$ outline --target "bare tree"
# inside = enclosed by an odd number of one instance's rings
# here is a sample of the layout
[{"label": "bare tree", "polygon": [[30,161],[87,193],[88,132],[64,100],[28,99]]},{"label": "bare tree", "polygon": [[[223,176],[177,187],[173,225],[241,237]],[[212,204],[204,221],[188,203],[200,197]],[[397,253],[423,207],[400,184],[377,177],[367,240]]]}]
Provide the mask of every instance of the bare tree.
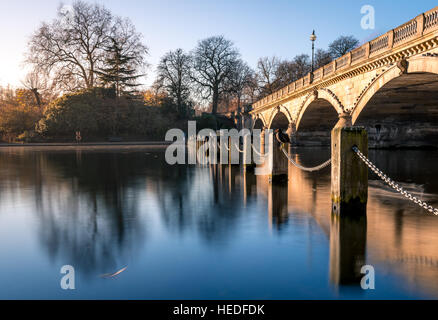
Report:
[{"label": "bare tree", "polygon": [[178,49],[174,51],[170,51],[163,56],[157,68],[157,82],[168,92],[169,96],[173,99],[177,106],[180,116],[186,116],[187,114],[186,106],[190,95],[190,88],[191,80],[190,75],[191,57],[181,49]]},{"label": "bare tree", "polygon": [[275,56],[270,58],[268,57],[263,57],[258,60],[257,67],[257,72],[259,84],[262,96],[265,96],[271,94],[279,88],[276,84],[278,68],[281,61]]},{"label": "bare tree", "polygon": [[227,83],[232,76],[238,60],[239,54],[233,43],[222,36],[213,36],[199,42],[193,53],[192,73],[191,78],[196,85],[198,92],[203,99],[212,99],[212,113],[216,114],[221,95],[229,90]]},{"label": "bare tree", "polygon": [[29,51],[27,57],[27,61],[35,66],[38,71],[51,75],[56,83],[65,90],[69,91],[81,88],[92,88],[99,82],[95,72],[104,65],[105,58],[105,49],[110,43],[110,38],[117,32],[127,43],[127,50],[139,52],[147,48],[140,44],[139,35],[126,20],[115,18],[104,6],[96,4],[89,4],[83,1],[75,1],[69,11],[63,7],[59,7],[57,17],[50,23],[43,23],[39,29],[33,35],[29,43]]},{"label": "bare tree", "polygon": [[293,60],[289,61],[290,60],[284,60],[279,62],[278,66],[275,72],[276,86],[275,90],[277,90],[291,83],[296,80],[297,80],[296,73],[296,66]]},{"label": "bare tree", "polygon": [[241,103],[242,97],[246,89],[253,83],[254,76],[254,72],[243,60],[238,60],[231,78],[230,84],[231,86],[230,91],[234,94],[237,99],[237,112],[241,114]]},{"label": "bare tree", "polygon": [[259,78],[263,81],[259,81],[261,96],[264,96],[272,93],[305,76],[311,69],[310,60],[309,55],[297,55],[293,60],[280,60],[277,58],[263,58],[259,60],[258,66],[259,72],[258,71]]},{"label": "bare tree", "polygon": [[321,68],[322,67],[328,64],[332,61],[332,57],[329,51],[328,51],[321,49],[317,49],[315,55],[315,69]]},{"label": "bare tree", "polygon": [[359,41],[353,36],[341,36],[335,40],[331,43],[329,45],[329,51],[333,59],[336,59],[344,55],[350,51],[354,49],[359,46]]},{"label": "bare tree", "polygon": [[253,70],[253,74],[252,76],[249,80],[247,85],[244,90],[244,95],[249,99],[250,103],[254,103],[260,96],[260,90],[259,86],[258,75]]},{"label": "bare tree", "polygon": [[47,78],[42,76],[36,71],[30,71],[26,76],[22,83],[23,86],[30,91],[31,91],[34,96],[36,103],[39,108],[41,108],[42,104],[41,92],[47,89]]},{"label": "bare tree", "polygon": [[300,54],[302,55],[298,55],[293,59],[294,73],[295,81],[305,76],[310,72],[311,72],[311,64],[310,57],[306,54]]}]

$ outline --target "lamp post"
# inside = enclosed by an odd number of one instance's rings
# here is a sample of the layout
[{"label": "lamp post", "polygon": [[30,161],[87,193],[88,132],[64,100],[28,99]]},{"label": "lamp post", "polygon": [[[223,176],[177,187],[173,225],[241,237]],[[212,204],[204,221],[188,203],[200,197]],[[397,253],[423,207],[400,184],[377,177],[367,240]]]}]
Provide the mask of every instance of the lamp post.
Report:
[{"label": "lamp post", "polygon": [[312,57],[311,72],[313,75],[314,69],[314,45],[315,41],[317,38],[315,34],[315,30],[313,30],[312,35],[311,33],[310,39],[312,43]]}]

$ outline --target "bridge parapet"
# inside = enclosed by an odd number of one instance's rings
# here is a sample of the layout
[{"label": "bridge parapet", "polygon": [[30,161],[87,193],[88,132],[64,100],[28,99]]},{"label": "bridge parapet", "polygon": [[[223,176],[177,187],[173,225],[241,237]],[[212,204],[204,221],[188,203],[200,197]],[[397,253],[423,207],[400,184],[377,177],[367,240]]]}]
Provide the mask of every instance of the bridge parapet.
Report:
[{"label": "bridge parapet", "polygon": [[[377,64],[385,65],[410,56],[413,53],[401,54],[397,54],[398,57],[384,58],[407,45],[438,30],[438,7],[435,7],[400,26],[368,42],[326,65],[314,71],[313,77],[309,74],[278,91],[254,103],[252,115],[283,102],[288,99],[294,96],[311,89],[315,86],[341,74],[349,72],[351,69],[362,68],[362,65],[373,62],[377,59],[383,60]],[[428,45],[420,45],[424,51]],[[419,46],[415,42],[412,47]]]},{"label": "bridge parapet", "polygon": [[438,27],[438,9],[435,8],[424,14],[425,18],[424,19],[424,29],[427,30],[434,28],[437,29]]},{"label": "bridge parapet", "polygon": [[392,31],[388,32],[388,33],[381,36],[370,42],[370,56],[372,56],[378,53],[384,49],[388,48],[390,36],[392,33]]}]

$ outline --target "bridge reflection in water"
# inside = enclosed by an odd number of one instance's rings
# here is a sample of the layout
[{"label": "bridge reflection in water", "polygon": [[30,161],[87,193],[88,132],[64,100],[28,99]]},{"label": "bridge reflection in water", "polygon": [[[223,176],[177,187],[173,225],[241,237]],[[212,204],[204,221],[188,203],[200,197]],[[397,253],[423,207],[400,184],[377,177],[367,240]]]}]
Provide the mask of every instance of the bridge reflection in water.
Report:
[{"label": "bridge reflection in water", "polygon": [[[289,165],[289,181],[272,185],[267,177],[244,172],[239,166],[216,165],[206,166],[170,166],[165,164],[164,153],[132,147],[115,149],[79,148],[66,150],[13,148],[0,150],[0,254],[5,263],[0,265],[0,282],[29,284],[33,288],[15,295],[19,298],[59,297],[58,287],[48,297],[47,278],[59,275],[59,264],[70,263],[75,266],[82,290],[81,298],[103,297],[120,298],[267,298],[336,298],[332,291],[355,290],[355,294],[342,297],[375,297],[359,289],[360,269],[365,264],[375,266],[377,298],[399,298],[398,291],[403,291],[402,297],[438,297],[438,232],[438,219],[385,187],[375,176],[371,175],[367,219],[341,219],[331,214],[330,184],[330,168],[314,173],[307,173]],[[434,205],[438,204],[437,151],[370,151],[370,160],[416,195]],[[128,264],[133,277],[120,278],[121,284],[128,282],[122,291],[109,291],[96,275],[119,269]],[[328,158],[330,150],[318,148],[294,150],[293,158],[302,165],[311,166]],[[31,262],[38,279],[25,278],[16,257],[26,266]],[[11,297],[9,285],[0,289],[0,297]],[[193,287],[193,279],[200,277],[205,280]],[[178,281],[179,286],[169,285],[166,280]]]},{"label": "bridge reflection in water", "polygon": [[[330,195],[330,167],[318,173],[307,173],[289,164],[289,182],[272,184],[267,177],[246,178],[243,182],[245,190],[258,190],[253,196],[267,197],[268,209],[268,222],[271,227],[279,229],[290,217],[300,215],[310,215],[329,239],[329,280],[335,286],[353,286],[360,287],[361,273],[362,266],[369,265],[376,267],[376,272],[401,276],[406,282],[406,286],[418,286],[434,295],[438,294],[438,248],[436,244],[438,240],[438,219],[424,210],[409,202],[403,197],[391,191],[384,184],[377,180],[370,181],[367,217],[340,217],[331,213],[332,207]],[[438,183],[427,177],[427,173],[437,174],[438,169],[433,168],[426,151],[371,151],[371,156],[379,165],[401,181],[409,181],[413,177],[426,185],[403,184],[404,188],[413,192],[434,204],[438,204]],[[295,151],[294,157],[297,162],[312,166],[327,158],[329,150],[308,148]],[[420,169],[415,167],[417,163],[426,164]],[[370,179],[379,179],[372,175]],[[433,158],[437,157],[435,152]]]}]

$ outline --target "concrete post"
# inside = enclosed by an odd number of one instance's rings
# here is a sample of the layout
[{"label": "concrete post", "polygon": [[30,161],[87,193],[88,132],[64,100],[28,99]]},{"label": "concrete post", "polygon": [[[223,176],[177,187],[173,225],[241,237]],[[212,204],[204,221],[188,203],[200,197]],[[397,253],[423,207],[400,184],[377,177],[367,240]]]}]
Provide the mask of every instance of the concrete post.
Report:
[{"label": "concrete post", "polygon": [[292,154],[291,150],[294,145],[296,145],[296,124],[292,122],[289,125],[287,132],[288,135],[291,142],[291,143],[289,146],[289,150],[288,150],[290,155]]},{"label": "concrete post", "polygon": [[216,148],[217,164],[221,165],[221,150],[219,146],[220,144],[220,138],[221,134],[220,130],[216,130]]},{"label": "concrete post", "polygon": [[241,143],[233,141],[234,140],[230,137],[228,137],[228,149],[229,147],[228,154],[228,164],[231,165],[239,165],[241,156],[239,150],[240,146],[238,145]]},{"label": "concrete post", "polygon": [[368,170],[366,166],[357,156],[351,148],[356,145],[362,153],[366,156],[368,155],[368,142],[367,133],[365,129],[361,127],[351,127],[351,119],[348,115],[342,114],[338,123],[332,131],[332,148],[331,146],[332,158],[331,187],[331,196],[333,205],[332,209],[333,213],[340,215],[365,215],[368,195]]},{"label": "concrete post", "polygon": [[260,144],[260,149],[259,149],[261,154],[264,155],[265,153],[265,132],[267,129],[268,128],[264,127],[261,129]]},{"label": "concrete post", "polygon": [[279,142],[277,140],[273,134],[271,137],[273,145],[272,156],[273,158],[272,165],[271,180],[274,182],[287,180],[288,168],[288,161],[289,161],[283,152],[280,148],[281,146]]},{"label": "concrete post", "polygon": [[253,172],[256,166],[254,159],[253,153],[252,143],[253,145],[253,139],[252,135],[248,135],[250,136],[245,136],[243,139],[243,149],[242,160],[243,168],[244,172],[249,171],[249,172]]}]

